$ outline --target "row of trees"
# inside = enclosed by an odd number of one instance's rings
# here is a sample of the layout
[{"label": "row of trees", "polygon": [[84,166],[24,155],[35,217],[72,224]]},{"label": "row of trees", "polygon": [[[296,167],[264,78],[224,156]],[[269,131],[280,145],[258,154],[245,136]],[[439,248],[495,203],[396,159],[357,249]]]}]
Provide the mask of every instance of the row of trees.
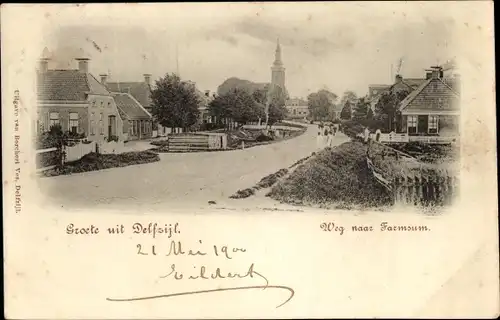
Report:
[{"label": "row of trees", "polygon": [[217,123],[222,124],[223,119],[230,119],[244,125],[249,122],[266,121],[266,111],[268,111],[267,122],[270,126],[283,119],[286,115],[285,101],[286,99],[285,93],[281,87],[277,86],[266,85],[263,89],[257,89],[252,92],[248,90],[240,88],[234,88],[223,94],[216,97],[210,103],[208,108],[211,115],[215,117]]},{"label": "row of trees", "polygon": [[371,103],[364,98],[358,99],[356,104],[352,105],[349,100],[346,101],[341,113],[341,119],[349,120],[343,123],[346,127],[350,127],[350,131],[354,133],[361,131],[363,127],[367,127],[373,130],[379,129],[384,132],[388,132],[395,131],[397,122],[396,120],[398,107],[409,93],[409,91],[404,90],[400,91],[390,90],[389,91],[382,93],[375,106],[374,110],[372,110]]},{"label": "row of trees", "polygon": [[314,93],[311,93],[308,97],[308,105],[310,117],[314,120],[331,120],[335,119],[334,113],[338,111],[341,106],[340,119],[347,120],[351,119],[352,115],[352,106],[357,97],[355,93],[351,91],[345,91],[339,104],[337,104],[338,97],[336,94],[324,89]]},{"label": "row of trees", "polygon": [[[286,114],[285,102],[286,98],[285,94],[280,87],[268,85],[264,88],[253,91],[236,88],[216,97],[209,103],[208,108],[210,115],[215,117],[217,124],[221,126],[224,119],[244,124],[255,121],[266,120],[266,111],[268,111],[268,124],[271,125],[284,118]],[[166,76],[157,80],[155,88],[151,91],[152,107],[152,113],[156,121],[163,126],[172,128],[181,128],[185,131],[196,124],[200,115],[199,108],[202,99],[193,84],[182,80],[177,74],[167,74]]]},{"label": "row of trees", "polygon": [[[215,117],[218,124],[222,125],[223,119],[229,119],[244,125],[249,122],[266,121],[266,110],[268,115],[268,124],[272,125],[285,117],[287,112],[285,107],[286,93],[278,86],[265,85],[267,86],[253,90],[236,87],[216,97],[209,103],[208,108],[210,115]],[[192,83],[183,81],[175,74],[168,74],[156,81],[156,86],[151,93],[153,107],[152,112],[157,122],[166,127],[187,129],[197,123],[199,116],[199,109],[201,97]],[[409,91],[388,91],[383,93],[379,99],[373,112],[369,102],[362,98],[358,99],[353,91],[345,91],[340,102],[341,107],[340,120],[351,120],[364,126],[389,131],[395,130],[396,114],[399,103],[408,95]],[[333,113],[336,112],[337,95],[325,89],[323,89],[308,96],[309,115],[315,120],[321,120],[334,119]]]}]

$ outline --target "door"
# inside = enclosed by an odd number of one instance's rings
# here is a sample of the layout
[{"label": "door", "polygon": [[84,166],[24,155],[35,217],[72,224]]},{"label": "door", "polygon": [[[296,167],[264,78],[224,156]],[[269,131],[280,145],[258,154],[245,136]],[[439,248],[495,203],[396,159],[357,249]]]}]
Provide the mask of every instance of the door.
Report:
[{"label": "door", "polygon": [[418,127],[417,131],[419,135],[423,135],[427,134],[428,130],[428,116],[426,115],[419,115],[418,118]]},{"label": "door", "polygon": [[108,117],[108,138],[109,138],[116,135],[116,117],[113,115]]}]

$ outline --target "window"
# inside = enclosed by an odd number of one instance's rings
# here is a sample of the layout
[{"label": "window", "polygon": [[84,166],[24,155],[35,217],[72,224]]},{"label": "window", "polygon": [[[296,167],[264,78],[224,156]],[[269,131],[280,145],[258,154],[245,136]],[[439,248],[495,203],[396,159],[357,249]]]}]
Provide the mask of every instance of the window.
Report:
[{"label": "window", "polygon": [[438,132],[438,116],[429,116],[428,125],[428,133],[433,133],[437,134]]},{"label": "window", "polygon": [[413,133],[417,133],[417,116],[408,116],[407,123],[407,130],[409,134]]},{"label": "window", "polygon": [[103,135],[104,133],[104,129],[103,122],[101,119],[99,122],[100,134]]},{"label": "window", "polygon": [[111,102],[108,102],[108,108],[112,107],[111,106]]},{"label": "window", "polygon": [[102,100],[100,103],[100,107],[103,108],[103,106],[104,102]]},{"label": "window", "polygon": [[80,114],[71,112],[69,115],[70,117],[69,124],[69,128],[70,132],[75,133],[79,132],[78,131],[79,123],[79,115]]},{"label": "window", "polygon": [[100,117],[99,120],[102,121],[103,119],[103,113],[100,113]]},{"label": "window", "polygon": [[92,120],[90,122],[90,127],[91,135],[95,135],[96,133],[95,126],[95,122],[96,121]]},{"label": "window", "polygon": [[60,124],[59,117],[59,113],[57,112],[51,112],[49,116],[49,127]]}]

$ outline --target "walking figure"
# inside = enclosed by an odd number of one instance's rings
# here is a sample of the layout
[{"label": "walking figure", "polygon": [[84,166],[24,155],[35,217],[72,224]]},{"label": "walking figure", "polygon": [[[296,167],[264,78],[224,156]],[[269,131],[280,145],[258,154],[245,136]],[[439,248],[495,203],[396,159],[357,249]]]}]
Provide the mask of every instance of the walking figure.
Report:
[{"label": "walking figure", "polygon": [[327,137],[327,141],[326,145],[329,147],[333,147],[333,132],[331,131],[329,132],[328,133]]},{"label": "walking figure", "polygon": [[321,134],[321,132],[318,132],[316,144],[317,145],[317,149],[318,151],[322,149],[323,147],[323,138]]}]

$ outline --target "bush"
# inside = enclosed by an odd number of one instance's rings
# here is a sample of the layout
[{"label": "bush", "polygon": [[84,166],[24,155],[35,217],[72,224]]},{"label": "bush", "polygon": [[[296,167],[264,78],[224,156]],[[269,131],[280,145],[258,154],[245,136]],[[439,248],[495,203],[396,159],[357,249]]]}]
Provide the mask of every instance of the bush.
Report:
[{"label": "bush", "polygon": [[110,135],[112,136],[108,137],[107,141],[109,142],[113,141],[117,142],[119,141],[119,137],[115,135]]},{"label": "bush", "polygon": [[84,156],[78,160],[66,163],[60,170],[51,170],[44,172],[44,176],[52,176],[93,171],[117,167],[122,167],[131,165],[155,162],[160,160],[158,154],[151,151],[142,151],[138,152],[128,152],[120,154],[100,154],[92,152]]},{"label": "bush", "polygon": [[255,138],[255,141],[259,142],[270,141],[274,140],[273,138],[264,134],[261,134]]},{"label": "bush", "polygon": [[356,138],[357,135],[363,132],[364,128],[361,124],[355,121],[349,120],[342,123],[341,127],[344,134],[351,138]]},{"label": "bush", "polygon": [[234,194],[229,197],[233,199],[238,199],[245,198],[249,197],[255,194],[255,190],[252,188],[246,188],[248,189],[239,190]]}]

